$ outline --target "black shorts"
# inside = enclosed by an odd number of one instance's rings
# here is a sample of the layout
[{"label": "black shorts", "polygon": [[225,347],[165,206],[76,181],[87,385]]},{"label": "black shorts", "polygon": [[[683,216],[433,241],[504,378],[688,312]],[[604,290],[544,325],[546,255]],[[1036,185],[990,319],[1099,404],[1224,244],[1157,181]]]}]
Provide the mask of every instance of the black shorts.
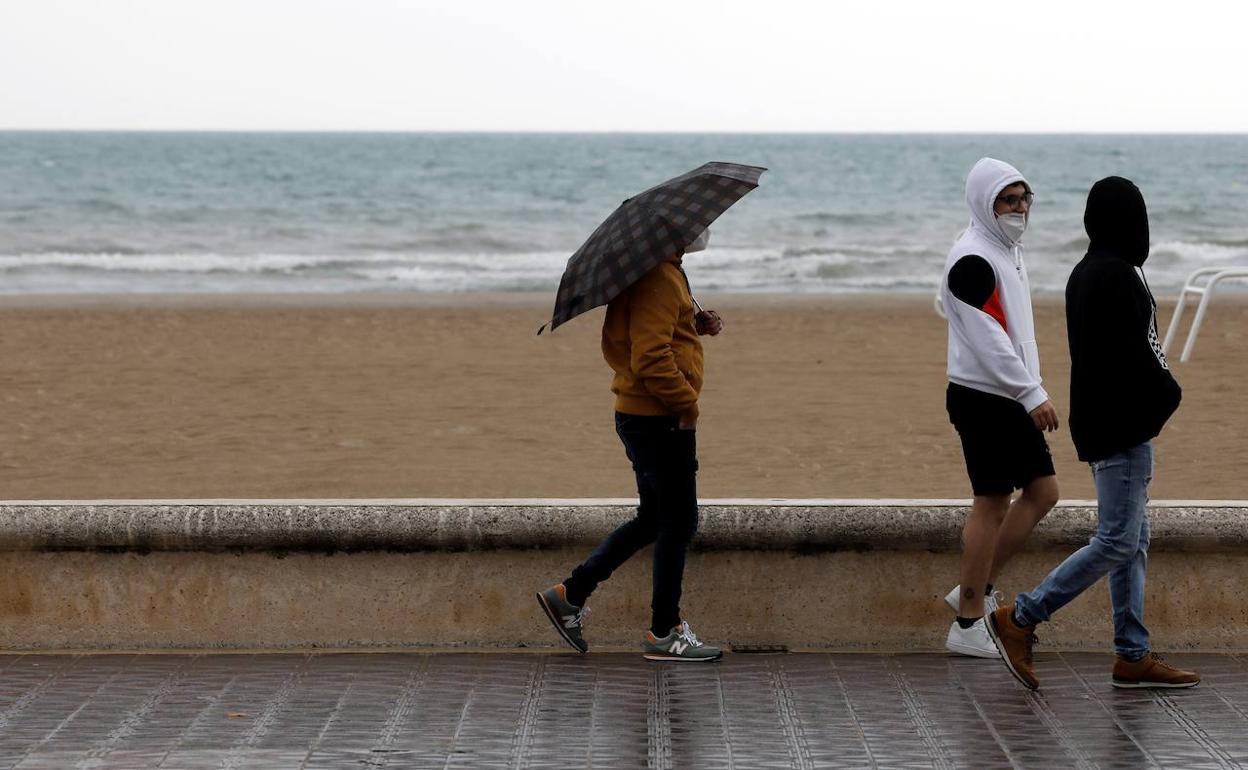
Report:
[{"label": "black shorts", "polygon": [[946,400],[948,414],[960,437],[974,495],[994,495],[1009,494],[1038,478],[1055,475],[1051,454],[1044,436],[1022,405],[1012,399],[949,383]]}]

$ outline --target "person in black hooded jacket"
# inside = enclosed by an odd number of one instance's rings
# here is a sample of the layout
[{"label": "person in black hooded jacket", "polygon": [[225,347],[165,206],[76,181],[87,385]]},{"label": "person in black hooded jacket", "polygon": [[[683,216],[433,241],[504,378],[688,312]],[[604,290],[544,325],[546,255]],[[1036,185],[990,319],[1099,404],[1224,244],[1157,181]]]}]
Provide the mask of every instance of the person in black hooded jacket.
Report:
[{"label": "person in black hooded jacket", "polygon": [[1039,687],[1032,664],[1033,628],[1108,574],[1114,624],[1116,658],[1111,681],[1115,687],[1190,687],[1199,683],[1199,674],[1171,667],[1150,651],[1148,630],[1143,623],[1149,525],[1146,506],[1153,469],[1152,441],[1179,405],[1182,391],[1170,371],[1157,336],[1156,304],[1141,271],[1149,250],[1148,217],[1143,195],[1133,183],[1119,176],[1098,180],[1089,193],[1083,221],[1090,240],[1088,252],[1072,271],[1066,289],[1067,330],[1072,365],[1069,425],[1079,458],[1091,465],[1098,496],[1098,530],[1092,540],[1051,572],[1037,588],[994,612],[987,626],[1009,670],[1029,689]]},{"label": "person in black hooded jacket", "polygon": [[1180,404],[1181,388],[1170,372],[1157,335],[1156,303],[1141,274],[1150,247],[1147,214],[1142,195],[1133,183],[1117,176],[1098,181],[1090,193],[1084,221],[1090,240],[1089,252],[1073,270],[1066,288],[1067,331],[1072,365],[1070,430],[1080,461],[1098,462],[1156,437]]}]

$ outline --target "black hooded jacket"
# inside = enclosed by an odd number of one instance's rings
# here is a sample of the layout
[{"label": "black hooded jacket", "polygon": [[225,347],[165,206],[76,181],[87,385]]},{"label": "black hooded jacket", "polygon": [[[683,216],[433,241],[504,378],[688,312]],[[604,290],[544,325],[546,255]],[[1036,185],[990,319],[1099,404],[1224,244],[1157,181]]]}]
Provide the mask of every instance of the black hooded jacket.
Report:
[{"label": "black hooded jacket", "polygon": [[1102,460],[1155,437],[1179,405],[1182,393],[1161,351],[1156,326],[1156,304],[1138,269],[1148,257],[1149,239],[1147,212],[1141,192],[1133,183],[1120,177],[1109,177],[1096,182],[1089,194],[1083,222],[1091,242],[1087,253],[1072,272],[1066,287],[1067,332],[1072,365],[1069,427],[1080,459],[1087,462]]}]

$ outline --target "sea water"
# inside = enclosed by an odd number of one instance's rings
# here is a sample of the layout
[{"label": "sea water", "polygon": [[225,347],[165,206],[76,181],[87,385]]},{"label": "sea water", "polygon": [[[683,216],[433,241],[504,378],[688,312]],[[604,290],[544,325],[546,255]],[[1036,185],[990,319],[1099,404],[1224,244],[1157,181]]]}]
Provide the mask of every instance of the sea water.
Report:
[{"label": "sea water", "polygon": [[337,292],[554,291],[569,256],[624,198],[712,159],[767,166],[760,185],[715,222],[710,249],[686,260],[696,291],[836,293],[872,291],[929,292],[935,290],[948,247],[969,219],[963,192],[965,174],[978,158],[991,155],[1018,166],[1037,195],[1024,245],[1029,273],[1038,292],[1059,292],[1087,244],[1081,221],[1087,191],[1097,179],[1115,173],[1138,183],[1149,206],[1153,250],[1145,270],[1153,289],[1172,293],[1195,267],[1248,264],[1248,136],[1111,135],[412,134],[0,132],[0,293]]}]

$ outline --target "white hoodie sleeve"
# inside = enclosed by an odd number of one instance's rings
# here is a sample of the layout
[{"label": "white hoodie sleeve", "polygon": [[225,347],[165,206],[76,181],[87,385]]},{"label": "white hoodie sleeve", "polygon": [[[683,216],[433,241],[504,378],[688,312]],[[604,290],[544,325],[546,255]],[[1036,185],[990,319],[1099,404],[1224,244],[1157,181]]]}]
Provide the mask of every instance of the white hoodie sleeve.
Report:
[{"label": "white hoodie sleeve", "polygon": [[988,313],[954,298],[952,318],[964,328],[964,338],[969,344],[961,347],[958,355],[970,355],[978,361],[979,365],[976,369],[989,381],[984,383],[1020,402],[1026,411],[1030,412],[1047,401],[1049,397],[1039,381],[1031,375],[999,321]]},{"label": "white hoodie sleeve", "polygon": [[[998,293],[991,267],[980,256],[968,255],[957,262],[947,277],[946,294],[947,312],[951,326],[957,333],[952,338],[951,357],[963,363],[957,367],[956,376],[969,386],[982,385],[991,392],[998,392],[1020,402],[1029,413],[1050,398],[1038,379],[1029,371],[1006,331],[1007,318]],[[966,357],[976,362],[963,361]]]}]

